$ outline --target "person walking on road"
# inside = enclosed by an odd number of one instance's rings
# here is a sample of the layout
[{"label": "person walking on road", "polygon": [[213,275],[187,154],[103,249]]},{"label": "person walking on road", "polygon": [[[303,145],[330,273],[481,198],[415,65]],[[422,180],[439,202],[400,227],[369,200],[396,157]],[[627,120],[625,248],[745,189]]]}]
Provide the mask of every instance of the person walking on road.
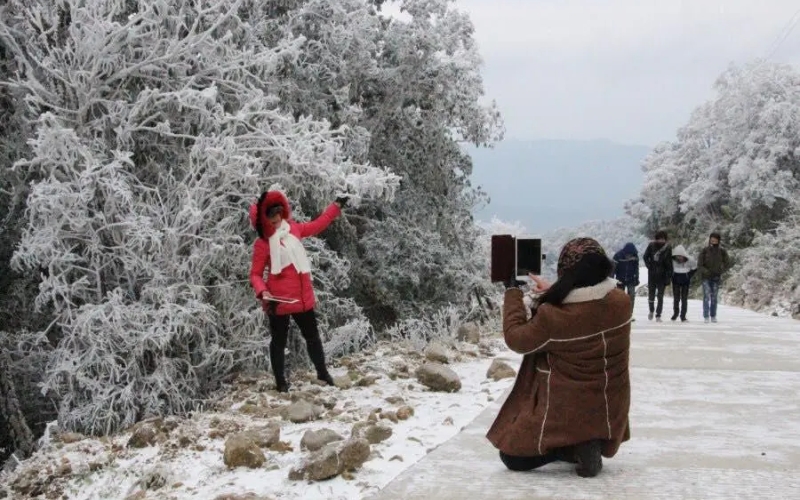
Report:
[{"label": "person walking on road", "polygon": [[648,319],[652,320],[655,314],[656,321],[660,322],[663,309],[663,299],[666,286],[671,280],[672,274],[671,246],[667,243],[668,237],[666,231],[660,230],[655,235],[655,239],[647,247],[644,254],[643,259],[648,270],[648,298],[649,312]]},{"label": "person walking on road", "polygon": [[675,322],[679,316],[682,322],[686,322],[687,318],[688,296],[691,280],[697,269],[697,262],[688,255],[683,245],[677,245],[672,252],[673,266],[672,284],[673,298],[673,315],[670,319]]},{"label": "person walking on road", "polygon": [[716,232],[712,232],[709,238],[708,245],[700,252],[698,260],[698,271],[702,280],[703,296],[703,316],[706,323],[710,322],[717,323],[717,308],[718,296],[723,274],[729,270],[731,265],[728,253],[721,245],[721,235]]},{"label": "person walking on road", "polygon": [[631,300],[631,307],[635,305],[636,287],[640,284],[639,277],[639,269],[640,265],[639,260],[638,251],[634,243],[628,241],[622,249],[615,254],[613,259],[615,263],[615,277],[619,283],[619,287],[628,294]]}]

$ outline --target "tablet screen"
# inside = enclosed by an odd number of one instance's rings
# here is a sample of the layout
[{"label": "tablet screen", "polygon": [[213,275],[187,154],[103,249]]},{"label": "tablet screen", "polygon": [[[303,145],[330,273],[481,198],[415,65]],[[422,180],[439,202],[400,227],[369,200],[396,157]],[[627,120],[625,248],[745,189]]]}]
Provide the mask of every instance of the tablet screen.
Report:
[{"label": "tablet screen", "polygon": [[535,238],[516,238],[516,276],[526,276],[530,273],[537,275],[541,275],[542,259],[542,250],[541,239]]}]

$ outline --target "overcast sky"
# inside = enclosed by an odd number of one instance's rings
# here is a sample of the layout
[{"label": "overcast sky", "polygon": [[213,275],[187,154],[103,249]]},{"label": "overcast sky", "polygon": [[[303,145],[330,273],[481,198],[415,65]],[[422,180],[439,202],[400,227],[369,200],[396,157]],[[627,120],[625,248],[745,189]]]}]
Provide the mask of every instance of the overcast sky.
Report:
[{"label": "overcast sky", "polygon": [[609,139],[621,143],[650,145],[673,138],[676,129],[686,123],[693,108],[712,96],[713,81],[732,62],[742,62],[769,55],[773,46],[797,12],[794,29],[771,56],[771,60],[800,65],[800,1],[790,0],[457,0],[457,7],[470,12],[485,65],[483,71],[487,93],[498,102],[505,119],[508,139]]}]

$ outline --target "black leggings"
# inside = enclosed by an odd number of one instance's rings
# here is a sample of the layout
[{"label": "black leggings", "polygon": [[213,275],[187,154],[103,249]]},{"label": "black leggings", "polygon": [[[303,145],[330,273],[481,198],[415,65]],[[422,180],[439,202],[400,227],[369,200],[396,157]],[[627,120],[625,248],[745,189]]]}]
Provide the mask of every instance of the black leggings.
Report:
[{"label": "black leggings", "polygon": [[673,307],[674,313],[673,317],[678,317],[680,313],[680,318],[684,320],[686,319],[688,301],[689,285],[687,284],[684,285],[673,282],[672,286],[674,301]]},{"label": "black leggings", "polygon": [[276,381],[285,382],[285,351],[288,335],[290,317],[293,318],[305,340],[309,357],[314,365],[318,375],[328,374],[325,364],[325,358],[314,309],[305,312],[288,315],[269,315],[269,321],[271,337],[270,344],[270,360]]},{"label": "black leggings", "polygon": [[500,458],[503,463],[509,470],[516,471],[529,471],[556,461],[562,461],[570,463],[576,463],[574,456],[574,447],[567,447],[554,450],[544,455],[538,456],[518,456],[510,455],[500,452]]},{"label": "black leggings", "polygon": [[649,312],[651,313],[655,312],[656,317],[661,317],[663,309],[663,301],[666,284],[655,282],[648,282],[648,298]]}]

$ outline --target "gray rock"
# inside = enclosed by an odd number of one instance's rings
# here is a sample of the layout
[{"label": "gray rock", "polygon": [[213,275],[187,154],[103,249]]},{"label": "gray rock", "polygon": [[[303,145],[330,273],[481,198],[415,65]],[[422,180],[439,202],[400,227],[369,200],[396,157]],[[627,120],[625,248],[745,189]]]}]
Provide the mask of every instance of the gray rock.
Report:
[{"label": "gray rock", "polygon": [[353,381],[347,376],[339,376],[334,378],[334,382],[336,387],[340,389],[350,389],[353,385]]},{"label": "gray rock", "polygon": [[358,469],[366,462],[370,454],[370,445],[368,441],[364,439],[350,439],[338,446],[338,451],[341,471]]},{"label": "gray rock", "polygon": [[460,326],[457,331],[457,339],[460,341],[465,341],[471,343],[476,344],[480,342],[480,330],[478,326],[474,323],[465,323]]},{"label": "gray rock", "polygon": [[133,428],[132,434],[127,443],[127,447],[134,448],[142,448],[154,445],[165,438],[160,428],[160,420],[150,420],[137,423]]},{"label": "gray rock", "polygon": [[310,451],[317,451],[331,443],[344,440],[343,436],[330,429],[324,428],[319,430],[310,430],[306,431],[302,438],[300,443],[301,449],[306,449]]},{"label": "gray rock", "polygon": [[367,440],[371,444],[376,444],[386,440],[393,435],[392,428],[385,425],[367,422],[357,422],[353,427],[351,433],[351,438],[362,438]]},{"label": "gray rock", "polygon": [[225,445],[223,459],[226,466],[230,468],[240,467],[257,468],[265,464],[266,458],[260,447],[256,444],[248,433],[241,433],[228,436]]},{"label": "gray rock", "polygon": [[363,431],[363,437],[371,444],[376,444],[382,442],[386,440],[392,436],[393,432],[392,428],[382,424],[376,424],[368,427]]},{"label": "gray rock", "polygon": [[404,405],[399,408],[396,413],[399,420],[406,420],[413,416],[415,412],[412,406]]},{"label": "gray rock", "polygon": [[255,428],[246,430],[243,434],[244,434],[249,438],[258,446],[262,448],[269,448],[280,440],[280,425],[276,423],[270,423],[263,427]]},{"label": "gray rock", "polygon": [[516,371],[509,365],[505,362],[497,359],[495,359],[490,366],[487,371],[486,377],[498,381],[507,378],[512,378],[516,377]]},{"label": "gray rock", "polygon": [[289,480],[302,480],[321,481],[335,477],[343,472],[359,468],[369,458],[370,448],[369,443],[364,439],[351,439],[342,443],[332,443],[309,456],[299,468],[292,469],[289,474]]},{"label": "gray rock", "polygon": [[285,418],[294,423],[302,423],[317,420],[322,413],[323,409],[304,400],[300,400],[290,405],[287,409],[285,414]]},{"label": "gray rock", "polygon": [[289,477],[290,480],[303,480],[320,481],[332,478],[340,474],[340,464],[337,450],[327,447],[316,452],[305,461],[299,468],[290,470]]},{"label": "gray rock", "polygon": [[87,438],[83,434],[71,432],[64,432],[66,433],[58,434],[58,438],[62,443],[67,444],[75,443],[83,440]]},{"label": "gray rock", "polygon": [[426,363],[419,367],[415,373],[417,380],[422,384],[432,390],[438,392],[456,392],[460,390],[461,386],[461,381],[457,374],[452,370],[444,365],[433,363]]},{"label": "gray rock", "polygon": [[449,363],[449,360],[447,348],[443,345],[439,343],[431,343],[426,349],[424,354],[428,361],[436,362],[445,364]]}]

